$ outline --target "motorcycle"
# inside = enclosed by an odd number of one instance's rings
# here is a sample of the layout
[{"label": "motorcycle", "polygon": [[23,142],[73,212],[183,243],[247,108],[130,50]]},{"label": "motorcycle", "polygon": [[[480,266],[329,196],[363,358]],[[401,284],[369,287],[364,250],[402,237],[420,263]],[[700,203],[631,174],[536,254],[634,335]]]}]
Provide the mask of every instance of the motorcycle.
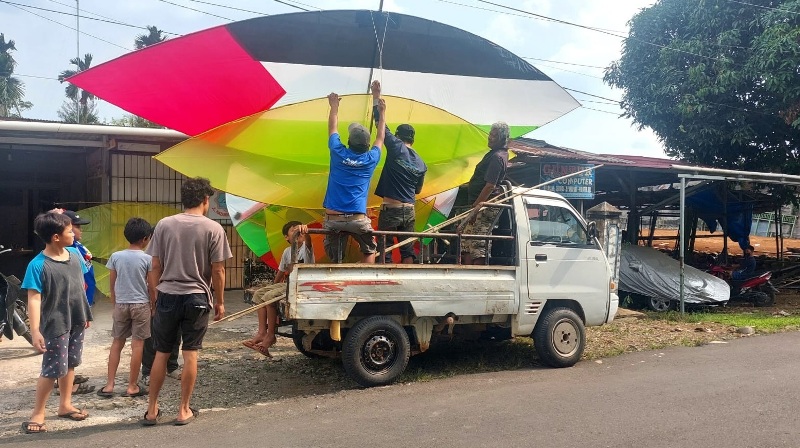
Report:
[{"label": "motorcycle", "polygon": [[[0,273],[0,334],[12,340],[15,332],[32,344],[32,339],[28,323],[27,308],[26,300],[21,297],[20,281],[14,276],[6,276]],[[0,245],[0,254],[11,251],[9,249],[4,249]]]},{"label": "motorcycle", "polygon": [[746,301],[754,303],[755,305],[764,307],[773,305],[775,301],[775,296],[778,291],[772,284],[770,280],[772,275],[771,271],[761,273],[742,280],[733,280],[730,276],[728,270],[720,266],[714,265],[710,270],[711,274],[726,281],[730,285],[731,291],[730,301]]}]

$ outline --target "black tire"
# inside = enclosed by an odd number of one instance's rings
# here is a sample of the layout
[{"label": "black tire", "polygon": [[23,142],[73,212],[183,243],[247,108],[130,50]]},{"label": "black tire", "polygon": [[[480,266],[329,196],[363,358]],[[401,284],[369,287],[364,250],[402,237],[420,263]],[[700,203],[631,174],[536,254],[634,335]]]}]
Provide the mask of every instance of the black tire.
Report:
[{"label": "black tire", "polygon": [[570,367],[577,363],[585,349],[585,327],[579,316],[572,310],[568,308],[552,308],[545,315],[540,317],[533,332],[534,346],[541,361],[548,366],[558,368]]},{"label": "black tire", "polygon": [[[307,351],[304,347],[301,339],[305,336],[305,332],[301,330],[297,330],[295,325],[292,328],[292,339],[297,350],[304,355],[309,358],[314,359],[318,359],[322,357],[321,355]],[[312,343],[312,348],[314,348],[314,343],[319,336],[319,334]]]},{"label": "black tire", "polygon": [[32,345],[32,338],[29,325],[29,318],[27,314],[27,307],[25,303],[18,300],[16,303],[16,312],[14,316],[14,321],[13,326],[16,333],[24,338]]},{"label": "black tire", "polygon": [[755,306],[760,307],[765,307],[770,306],[774,304],[774,294],[769,294],[762,291],[753,291],[747,295],[753,302]]},{"label": "black tire", "polygon": [[410,342],[405,329],[392,319],[384,316],[373,316],[360,321],[347,332],[344,340],[342,352],[342,360],[345,370],[352,379],[364,387],[369,387],[389,384],[397,380],[407,367],[410,355]]},{"label": "black tire", "polygon": [[671,310],[673,307],[673,302],[667,299],[660,298],[654,297],[647,297],[646,300],[646,305],[649,310],[657,312],[663,312]]}]

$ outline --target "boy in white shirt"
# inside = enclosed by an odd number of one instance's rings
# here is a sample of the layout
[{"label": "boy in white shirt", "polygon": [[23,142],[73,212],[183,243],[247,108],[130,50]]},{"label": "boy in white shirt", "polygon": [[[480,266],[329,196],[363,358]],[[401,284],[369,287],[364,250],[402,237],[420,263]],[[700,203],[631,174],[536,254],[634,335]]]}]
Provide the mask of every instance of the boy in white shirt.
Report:
[{"label": "boy in white shirt", "polygon": [[121,353],[127,338],[131,337],[131,355],[128,385],[122,396],[127,397],[147,396],[148,390],[138,385],[137,382],[142,359],[144,340],[150,337],[151,323],[151,298],[155,298],[155,288],[147,282],[148,273],[152,270],[152,257],[144,252],[153,234],[153,227],[143,218],[131,218],[127,223],[124,230],[124,236],[130,244],[128,249],[114,252],[107,263],[107,267],[110,271],[110,298],[114,306],[112,334],[113,340],[109,355],[107,384],[96,392],[102,398],[112,398],[116,373],[119,365]]},{"label": "boy in white shirt", "polygon": [[[282,232],[285,238],[290,244],[282,254],[277,273],[274,280],[275,284],[284,282],[293,269],[291,247],[292,242],[297,243],[296,263],[315,263],[313,249],[307,226],[297,221],[289,221],[283,227]],[[257,351],[270,359],[269,349],[276,341],[275,333],[279,322],[276,303],[273,303],[257,310],[259,326],[256,334],[252,339],[242,342],[245,346]],[[265,294],[270,288],[262,288],[253,294],[253,304],[265,303]]]}]

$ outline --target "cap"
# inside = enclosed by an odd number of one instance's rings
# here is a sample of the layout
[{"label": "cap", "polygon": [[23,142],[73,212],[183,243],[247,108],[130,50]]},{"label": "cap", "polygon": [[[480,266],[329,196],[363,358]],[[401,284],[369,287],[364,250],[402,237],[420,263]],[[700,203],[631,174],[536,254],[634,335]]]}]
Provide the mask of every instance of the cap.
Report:
[{"label": "cap", "polygon": [[85,225],[90,223],[91,221],[80,217],[76,212],[70,210],[66,210],[62,213],[67,216],[71,219],[73,225]]},{"label": "cap", "polygon": [[364,126],[358,123],[351,123],[348,127],[348,131],[349,135],[348,140],[348,145],[352,147],[353,146],[359,147],[365,149],[365,150],[369,148],[370,133]]},{"label": "cap", "polygon": [[396,136],[402,140],[413,143],[414,141],[415,131],[412,125],[406,124],[402,124],[397,127],[396,132]]}]

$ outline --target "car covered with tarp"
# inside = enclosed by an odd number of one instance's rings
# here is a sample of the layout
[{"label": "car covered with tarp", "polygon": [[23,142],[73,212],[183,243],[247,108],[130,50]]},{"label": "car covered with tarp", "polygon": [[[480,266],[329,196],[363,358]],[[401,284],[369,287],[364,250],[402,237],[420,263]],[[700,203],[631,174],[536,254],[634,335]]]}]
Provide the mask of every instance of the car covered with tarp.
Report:
[{"label": "car covered with tarp", "polygon": [[[641,302],[652,310],[663,311],[674,307],[680,300],[680,263],[666,254],[650,247],[623,245],[621,251],[619,290],[623,292],[622,297],[627,293],[636,301]],[[694,305],[724,305],[730,299],[730,286],[723,280],[686,264],[684,286],[684,303]]]}]

